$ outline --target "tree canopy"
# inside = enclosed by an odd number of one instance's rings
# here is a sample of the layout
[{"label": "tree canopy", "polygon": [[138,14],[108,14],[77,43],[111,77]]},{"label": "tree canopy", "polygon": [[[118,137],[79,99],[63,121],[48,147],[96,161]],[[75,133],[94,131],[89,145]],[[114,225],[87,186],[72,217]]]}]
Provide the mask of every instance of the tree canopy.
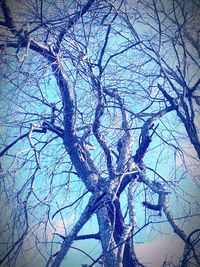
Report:
[{"label": "tree canopy", "polygon": [[[157,266],[148,262],[144,246],[136,242],[147,244],[152,238],[159,241],[164,236],[176,237],[182,244],[181,254],[176,250],[177,259],[169,257],[167,250],[162,262],[162,266],[198,266],[200,262],[200,229],[198,225],[199,213],[199,177],[200,141],[199,137],[200,75],[200,33],[199,28],[200,4],[198,0],[67,0],[48,1],[44,0],[2,0],[0,24],[1,78],[1,126],[0,175],[1,219],[0,228],[1,249],[0,265],[5,266],[70,266],[69,259],[72,252],[74,257],[83,257],[82,266],[130,267],[137,266]],[[154,250],[153,246],[148,254],[153,263]]]}]

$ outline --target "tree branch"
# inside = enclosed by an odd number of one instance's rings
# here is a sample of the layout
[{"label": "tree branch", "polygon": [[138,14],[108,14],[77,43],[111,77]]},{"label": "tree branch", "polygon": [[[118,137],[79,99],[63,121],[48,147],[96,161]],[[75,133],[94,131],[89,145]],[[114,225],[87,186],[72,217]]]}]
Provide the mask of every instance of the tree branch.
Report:
[{"label": "tree branch", "polygon": [[96,0],[88,0],[86,4],[81,8],[81,10],[76,13],[72,18],[68,20],[66,27],[62,28],[57,40],[55,49],[54,50],[55,53],[58,53],[61,45],[62,40],[67,31],[78,21],[78,19],[82,17],[86,13],[87,13],[90,8],[95,1]]},{"label": "tree branch", "polygon": [[56,267],[60,266],[70,247],[77,236],[78,233],[82,228],[85,224],[91,217],[94,213],[100,206],[106,202],[106,194],[102,193],[100,194],[99,190],[91,196],[89,201],[86,207],[82,213],[79,219],[75,225],[72,229],[69,234],[64,240],[61,246],[61,248],[56,257],[53,263],[52,262],[52,267]]},{"label": "tree branch", "polygon": [[96,107],[95,114],[95,116],[93,124],[93,132],[98,142],[102,148],[106,157],[107,166],[110,178],[113,179],[114,179],[115,175],[115,173],[112,161],[112,156],[111,151],[107,145],[104,137],[100,132],[100,120],[104,113],[104,100],[103,91],[99,80],[96,80],[95,77],[91,76],[92,80],[94,86],[98,93],[98,103]]},{"label": "tree branch", "polygon": [[87,158],[87,154],[82,144],[80,143],[76,134],[75,123],[76,118],[75,115],[75,111],[72,91],[69,85],[66,77],[62,69],[59,64],[59,59],[52,64],[52,69],[55,79],[56,77],[57,84],[60,90],[62,98],[63,105],[64,123],[64,144],[74,165],[79,176],[85,183],[89,191],[93,191],[97,183],[98,179],[98,172],[93,161],[91,165]]},{"label": "tree branch", "polygon": [[[10,144],[5,147],[0,153],[0,157],[2,157],[10,148],[14,146],[17,142],[25,137],[28,137],[30,132],[30,131],[22,135],[15,140]],[[44,128],[40,128],[42,129],[33,129],[32,132],[45,133],[46,133],[47,130]]]},{"label": "tree branch", "polygon": [[51,62],[55,60],[55,56],[48,48],[48,47],[38,42],[37,41],[27,37],[28,35],[28,31],[26,34],[23,27],[18,29],[16,25],[12,16],[12,13],[8,5],[6,0],[2,0],[1,6],[5,20],[5,25],[13,34],[18,40],[18,42],[14,43],[7,44],[9,47],[9,45],[12,47],[19,47],[19,43],[20,45],[20,47],[26,48],[28,47],[34,51],[38,52],[41,55]]},{"label": "tree branch", "polygon": [[[100,240],[100,234],[98,233],[94,234],[86,234],[78,236],[75,238],[76,241],[79,240],[91,239],[95,239]],[[66,239],[66,236],[60,235],[62,234],[54,233],[56,235],[60,237],[64,240]]]},{"label": "tree branch", "polygon": [[150,118],[145,122],[141,130],[141,142],[138,149],[137,148],[136,154],[132,157],[134,158],[134,162],[138,164],[141,164],[144,156],[152,140],[152,135],[154,132],[150,135],[150,131],[153,127],[154,126],[153,123],[155,120],[159,119],[164,115],[169,112],[175,110],[176,106],[172,105],[168,107],[159,111]]},{"label": "tree branch", "polygon": [[84,197],[88,192],[87,190],[85,193],[84,193],[72,203],[69,205],[65,206],[61,208],[53,214],[52,219],[54,219],[54,218],[57,214],[63,210],[72,206]]}]

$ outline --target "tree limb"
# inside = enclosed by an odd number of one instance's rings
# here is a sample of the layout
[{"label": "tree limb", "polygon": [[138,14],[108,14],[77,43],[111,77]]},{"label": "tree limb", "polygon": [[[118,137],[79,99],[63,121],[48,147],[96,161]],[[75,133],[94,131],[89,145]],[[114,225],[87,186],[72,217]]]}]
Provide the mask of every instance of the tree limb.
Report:
[{"label": "tree limb", "polygon": [[86,207],[82,213],[79,219],[75,225],[72,229],[69,234],[64,240],[61,246],[61,248],[51,266],[53,267],[57,267],[60,266],[70,247],[77,236],[78,233],[82,228],[85,224],[91,217],[94,213],[106,200],[106,196],[104,193],[100,194],[101,193],[97,191],[91,196],[89,201]]},{"label": "tree limb", "polygon": [[[30,133],[30,131],[22,135],[15,140],[10,144],[5,147],[0,153],[0,157],[2,157],[10,148],[14,146],[17,142],[25,137],[28,137]],[[45,128],[37,129],[34,128],[32,131],[32,132],[45,133],[46,133],[47,130]]]},{"label": "tree limb", "polygon": [[67,31],[77,22],[77,20],[83,16],[84,16],[85,12],[86,14],[90,8],[95,1],[96,0],[88,0],[86,4],[81,8],[81,10],[76,13],[72,18],[68,20],[67,25],[63,28],[62,28],[60,33],[57,39],[56,46],[54,49],[54,52],[57,53],[58,53],[61,45],[62,40]]}]

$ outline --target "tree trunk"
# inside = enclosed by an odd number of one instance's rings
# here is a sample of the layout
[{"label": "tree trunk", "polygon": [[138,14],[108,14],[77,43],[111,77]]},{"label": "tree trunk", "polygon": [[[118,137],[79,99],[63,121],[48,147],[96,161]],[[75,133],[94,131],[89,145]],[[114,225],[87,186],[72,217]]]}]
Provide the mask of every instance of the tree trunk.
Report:
[{"label": "tree trunk", "polygon": [[117,253],[117,249],[114,249],[115,246],[116,248],[116,244],[114,240],[113,235],[112,225],[110,219],[108,215],[108,211],[106,207],[103,207],[97,211],[97,220],[98,220],[100,236],[103,254],[104,255],[103,259],[105,267],[115,267],[117,262],[116,260],[118,259],[116,257]]},{"label": "tree trunk", "polygon": [[[123,244],[121,244],[121,238],[125,229],[125,223],[122,214],[119,200],[116,200],[107,207],[104,207],[97,211],[97,216],[99,227],[100,236],[102,247],[104,258],[104,263],[106,267],[114,267],[118,266],[129,267],[133,267],[137,266],[137,260],[133,248],[130,244],[132,239],[130,239]],[[117,255],[121,245],[125,245],[121,260],[120,260],[118,259]],[[121,261],[121,265],[119,266],[120,262]]]}]

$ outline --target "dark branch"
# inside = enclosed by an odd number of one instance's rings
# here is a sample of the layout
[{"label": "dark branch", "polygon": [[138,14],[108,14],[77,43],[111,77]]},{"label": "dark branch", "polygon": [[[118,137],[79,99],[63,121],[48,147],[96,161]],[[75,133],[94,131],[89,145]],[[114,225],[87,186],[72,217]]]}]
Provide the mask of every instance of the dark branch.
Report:
[{"label": "dark branch", "polygon": [[162,116],[171,111],[175,109],[177,107],[174,105],[172,105],[168,107],[159,111],[146,121],[143,126],[141,130],[141,142],[138,149],[137,149],[136,153],[133,158],[136,163],[141,164],[144,156],[152,140],[152,135],[155,131],[154,128],[152,134],[150,134],[150,130],[152,129],[154,125],[153,124],[154,121],[161,118]]},{"label": "dark branch", "polygon": [[52,219],[54,219],[54,218],[57,214],[63,210],[72,206],[75,204],[85,196],[89,191],[87,191],[84,193],[77,199],[72,203],[69,205],[65,206],[57,211],[53,214]]},{"label": "dark branch", "polygon": [[[75,240],[82,240],[91,239],[95,239],[100,240],[100,234],[98,233],[94,234],[87,234],[81,235],[76,237]],[[64,241],[66,237],[60,234],[56,233],[53,234],[56,235],[60,237],[61,237]]]},{"label": "dark branch", "polygon": [[[24,134],[19,137],[14,141],[10,144],[5,147],[0,153],[0,157],[1,157],[13,146],[20,140],[26,137],[28,137],[29,133],[30,132],[28,132]],[[47,130],[44,128],[40,128],[42,129],[33,129],[32,133],[33,132],[44,133],[46,133]]]},{"label": "dark branch", "polygon": [[58,53],[60,48],[61,43],[63,38],[66,33],[78,20],[80,18],[86,13],[87,13],[89,9],[95,1],[96,0],[88,0],[88,2],[82,7],[80,11],[79,11],[70,19],[69,20],[67,24],[67,26],[64,26],[66,27],[62,29],[58,37],[58,38],[55,49],[54,50],[55,53]]}]

